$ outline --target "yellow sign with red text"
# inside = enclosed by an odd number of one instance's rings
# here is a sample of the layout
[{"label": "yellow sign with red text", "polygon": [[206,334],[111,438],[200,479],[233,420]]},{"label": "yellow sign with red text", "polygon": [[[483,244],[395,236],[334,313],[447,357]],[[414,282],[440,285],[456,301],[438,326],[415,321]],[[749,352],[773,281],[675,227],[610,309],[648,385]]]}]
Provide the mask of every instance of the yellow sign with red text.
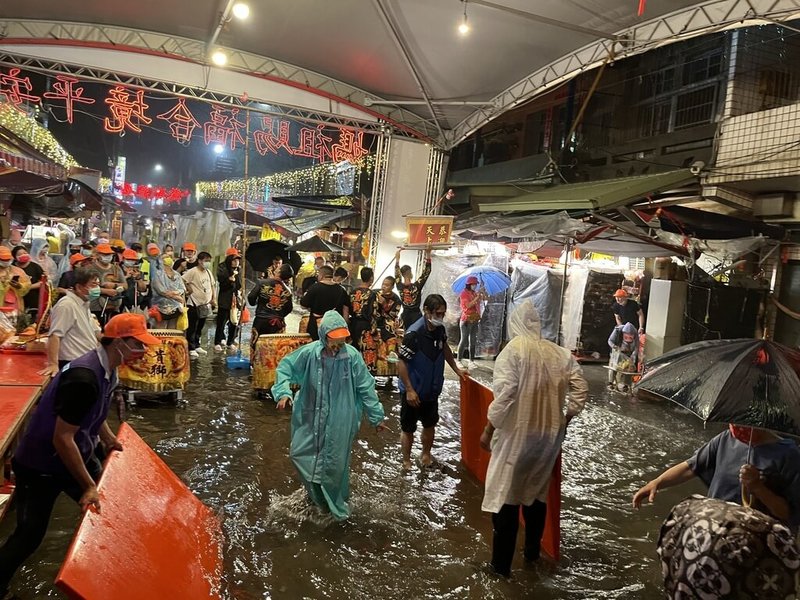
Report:
[{"label": "yellow sign with red text", "polygon": [[451,245],[451,237],[453,226],[453,216],[415,216],[406,218],[407,238],[406,245],[411,246],[426,247],[447,246]]}]

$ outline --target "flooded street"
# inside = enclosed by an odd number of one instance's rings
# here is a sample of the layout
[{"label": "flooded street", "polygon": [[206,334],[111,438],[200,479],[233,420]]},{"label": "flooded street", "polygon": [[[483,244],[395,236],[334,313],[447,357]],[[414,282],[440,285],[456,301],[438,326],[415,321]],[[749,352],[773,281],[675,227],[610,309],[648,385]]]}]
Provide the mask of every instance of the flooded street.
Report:
[{"label": "flooded street", "polygon": [[[670,405],[634,401],[605,391],[605,368],[585,366],[592,392],[585,412],[569,427],[564,455],[562,563],[525,567],[518,551],[512,581],[503,581],[485,574],[481,567],[490,557],[491,525],[489,516],[481,511],[482,488],[460,465],[458,383],[451,377],[446,384],[434,453],[442,468],[423,473],[418,467],[406,475],[400,472],[398,395],[380,391],[393,433],[378,434],[365,425],[354,448],[352,476],[352,519],[345,523],[335,523],[308,506],[288,457],[289,415],[252,396],[248,374],[226,369],[223,356],[211,354],[193,362],[194,372],[182,406],[143,402],[129,413],[129,422],[196,494],[224,517],[227,590],[231,598],[441,598],[634,599],[659,597],[660,570],[655,559],[655,542],[661,522],[674,503],[702,487],[690,485],[660,493],[655,508],[647,506],[637,513],[629,505],[634,491],[670,463],[687,457],[718,429],[704,431],[698,419]],[[78,507],[62,496],[45,543],[18,575],[15,586],[23,598],[60,597],[51,585],[77,521]],[[478,380],[491,380],[490,361],[479,361]],[[0,535],[6,536],[14,520],[6,519]]]}]

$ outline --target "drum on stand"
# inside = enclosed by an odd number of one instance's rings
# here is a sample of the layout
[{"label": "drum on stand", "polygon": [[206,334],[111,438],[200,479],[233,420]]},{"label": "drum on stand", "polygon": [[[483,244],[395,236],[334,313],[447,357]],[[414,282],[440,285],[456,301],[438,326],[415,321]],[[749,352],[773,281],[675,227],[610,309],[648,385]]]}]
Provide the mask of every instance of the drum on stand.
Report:
[{"label": "drum on stand", "polygon": [[252,384],[254,389],[268,391],[275,382],[278,363],[284,357],[300,347],[312,341],[311,337],[306,333],[300,334],[265,334],[258,337],[251,360],[252,370]]},{"label": "drum on stand", "polygon": [[145,353],[140,359],[120,365],[118,372],[121,384],[132,389],[147,392],[158,392],[182,390],[190,377],[190,366],[188,344],[184,332],[179,330],[159,329],[149,329],[149,333],[161,340],[161,344],[157,346],[146,345]]}]

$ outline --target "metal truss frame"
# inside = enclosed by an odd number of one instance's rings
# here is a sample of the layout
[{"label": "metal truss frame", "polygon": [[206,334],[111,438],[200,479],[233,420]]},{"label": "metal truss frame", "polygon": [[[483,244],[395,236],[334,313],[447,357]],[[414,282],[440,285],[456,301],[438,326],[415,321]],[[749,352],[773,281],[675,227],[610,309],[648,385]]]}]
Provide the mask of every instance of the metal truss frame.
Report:
[{"label": "metal truss frame", "polygon": [[[150,55],[187,61],[210,67],[205,41],[197,40],[154,32],[106,25],[38,20],[0,19],[0,44],[32,45],[38,43],[44,46],[57,44],[101,48],[111,51],[143,52]],[[348,84],[313,71],[270,58],[231,48],[223,48],[229,58],[225,68],[279,82],[315,93],[336,102],[350,105],[389,123],[398,135],[443,143],[433,119],[427,119],[400,106],[384,105],[373,108],[365,108],[365,97],[374,95]],[[14,55],[13,60],[24,62],[25,58]],[[167,82],[151,82],[157,85],[174,85]],[[330,121],[334,113],[326,114],[324,120]],[[79,68],[74,65],[61,65],[69,69]],[[109,80],[113,74],[108,74],[100,80]],[[12,56],[7,51],[3,59]],[[82,68],[98,72],[102,70]],[[303,108],[295,107],[299,112]]]},{"label": "metal truss frame", "polygon": [[373,187],[370,202],[369,222],[368,229],[369,253],[366,264],[374,268],[376,264],[383,219],[383,207],[385,196],[389,159],[392,141],[392,134],[387,129],[378,138],[378,142],[373,173]]},{"label": "metal truss frame", "polygon": [[446,148],[454,147],[484,125],[505,112],[544,93],[579,74],[602,64],[610,54],[616,59],[625,58],[690,37],[713,33],[727,29],[785,21],[800,17],[800,0],[708,0],[695,6],[679,10],[656,19],[642,23],[618,32],[615,40],[599,39],[543,67],[509,87],[492,99],[492,104],[478,109],[446,133]]},{"label": "metal truss frame", "polygon": [[323,113],[284,104],[274,104],[270,106],[279,106],[282,110],[272,110],[265,108],[261,102],[199,88],[192,86],[161,81],[132,75],[125,75],[97,68],[62,63],[0,52],[0,66],[18,67],[28,71],[49,74],[67,74],[86,81],[118,85],[190,99],[199,100],[230,107],[245,109],[255,113],[276,115],[310,123],[342,126],[378,134],[386,127],[383,123],[346,117],[332,113]]}]

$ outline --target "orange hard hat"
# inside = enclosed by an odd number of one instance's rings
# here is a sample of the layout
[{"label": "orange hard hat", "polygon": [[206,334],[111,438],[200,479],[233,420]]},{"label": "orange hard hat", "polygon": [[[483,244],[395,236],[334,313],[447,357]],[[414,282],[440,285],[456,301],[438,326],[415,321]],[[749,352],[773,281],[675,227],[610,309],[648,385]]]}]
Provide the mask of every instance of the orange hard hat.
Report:
[{"label": "orange hard hat", "polygon": [[77,253],[70,256],[69,259],[70,265],[74,267],[78,264],[85,261],[90,259],[91,257],[84,256],[80,253]]},{"label": "orange hard hat", "polygon": [[96,248],[96,252],[100,254],[114,254],[114,251],[110,245],[106,243],[98,244]]},{"label": "orange hard hat", "polygon": [[137,252],[131,249],[125,249],[122,254],[122,258],[125,260],[131,260],[136,261],[139,259],[138,254]]},{"label": "orange hard hat", "polygon": [[183,245],[183,250],[188,251],[196,251],[196,245],[193,243],[189,242],[185,242]]},{"label": "orange hard hat", "polygon": [[106,325],[102,335],[108,338],[121,338],[132,337],[145,344],[150,345],[160,345],[161,341],[148,332],[146,321],[143,315],[132,313],[122,313],[111,318]]},{"label": "orange hard hat", "polygon": [[232,247],[227,249],[225,253],[226,257],[229,256],[239,257],[241,256],[239,252],[236,248]]},{"label": "orange hard hat", "polygon": [[469,276],[466,281],[466,285],[473,285],[478,284],[479,280],[476,276]]},{"label": "orange hard hat", "polygon": [[626,298],[628,297],[628,293],[623,289],[618,289],[614,292],[613,296],[616,298]]}]

